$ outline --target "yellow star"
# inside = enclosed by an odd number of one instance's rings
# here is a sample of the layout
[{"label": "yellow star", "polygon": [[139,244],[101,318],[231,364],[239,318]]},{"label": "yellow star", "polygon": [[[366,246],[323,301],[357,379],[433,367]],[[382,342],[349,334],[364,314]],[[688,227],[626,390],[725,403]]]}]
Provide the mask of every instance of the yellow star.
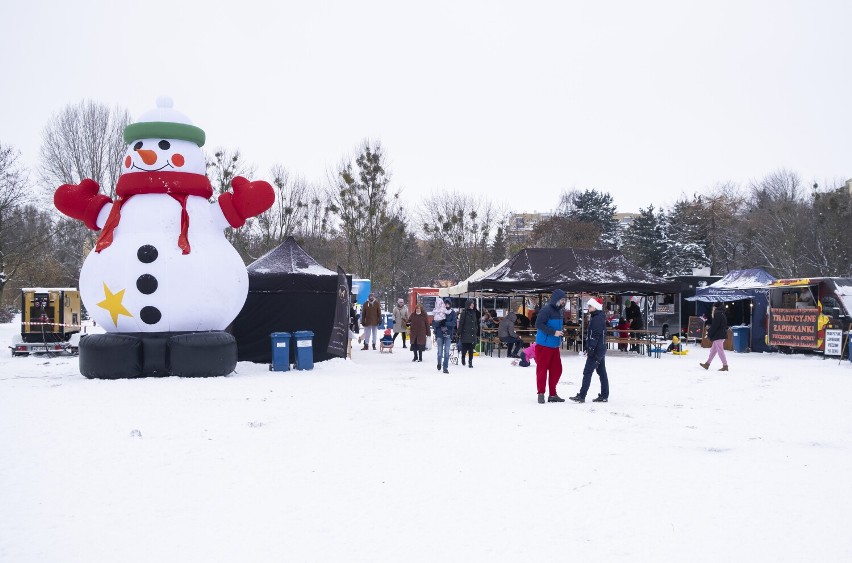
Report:
[{"label": "yellow star", "polygon": [[125,315],[129,317],[132,317],[131,313],[122,304],[125,288],[113,294],[104,282],[104,287],[105,299],[96,305],[109,311],[116,328],[119,315]]}]

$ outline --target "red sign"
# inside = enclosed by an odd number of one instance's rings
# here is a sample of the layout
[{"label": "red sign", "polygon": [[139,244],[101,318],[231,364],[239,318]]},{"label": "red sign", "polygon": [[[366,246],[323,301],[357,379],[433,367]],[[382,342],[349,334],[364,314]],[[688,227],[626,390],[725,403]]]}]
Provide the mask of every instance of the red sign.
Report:
[{"label": "red sign", "polygon": [[768,337],[770,346],[784,346],[817,349],[819,309],[815,308],[808,308],[792,309],[780,308],[770,310]]}]

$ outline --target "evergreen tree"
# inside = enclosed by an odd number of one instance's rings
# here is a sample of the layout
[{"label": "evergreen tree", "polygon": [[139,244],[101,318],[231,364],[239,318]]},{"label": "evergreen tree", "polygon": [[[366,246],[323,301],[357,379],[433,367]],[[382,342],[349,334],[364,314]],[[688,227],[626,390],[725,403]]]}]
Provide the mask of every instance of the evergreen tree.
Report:
[{"label": "evergreen tree", "polygon": [[600,237],[600,228],[598,224],[590,222],[584,222],[572,217],[555,215],[537,223],[533,228],[528,241],[529,246],[537,248],[594,248],[599,247]]},{"label": "evergreen tree", "polygon": [[706,266],[709,262],[706,252],[707,242],[707,225],[703,216],[704,210],[703,202],[700,196],[691,201],[681,200],[676,202],[672,210],[668,213],[664,229],[667,241],[666,249],[663,255],[663,265],[662,270],[665,275],[689,275],[693,268]]},{"label": "evergreen tree", "polygon": [[591,190],[579,191],[575,190],[570,192],[562,192],[558,215],[580,222],[597,226],[600,234],[597,246],[601,248],[619,248],[620,230],[618,222],[615,216],[617,209],[612,196],[608,193]]},{"label": "evergreen tree", "polygon": [[652,204],[648,208],[639,210],[639,216],[634,219],[624,231],[622,238],[622,251],[629,260],[638,266],[658,275],[662,275],[667,271],[664,261],[667,243],[665,229],[666,220],[664,212],[661,210],[656,213]]},{"label": "evergreen tree", "polygon": [[492,264],[496,264],[508,257],[508,243],[506,235],[506,224],[498,224],[492,243],[490,252]]}]

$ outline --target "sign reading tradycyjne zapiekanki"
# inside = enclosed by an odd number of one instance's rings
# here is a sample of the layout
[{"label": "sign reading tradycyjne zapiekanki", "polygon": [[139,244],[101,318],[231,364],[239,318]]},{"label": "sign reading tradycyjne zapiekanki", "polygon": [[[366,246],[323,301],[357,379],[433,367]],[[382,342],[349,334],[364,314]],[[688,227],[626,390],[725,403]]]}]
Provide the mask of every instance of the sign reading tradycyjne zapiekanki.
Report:
[{"label": "sign reading tradycyjne zapiekanki", "polygon": [[817,348],[817,327],[819,312],[818,308],[804,308],[800,309],[782,308],[775,308],[770,311],[768,337],[770,346],[780,346],[810,348]]}]

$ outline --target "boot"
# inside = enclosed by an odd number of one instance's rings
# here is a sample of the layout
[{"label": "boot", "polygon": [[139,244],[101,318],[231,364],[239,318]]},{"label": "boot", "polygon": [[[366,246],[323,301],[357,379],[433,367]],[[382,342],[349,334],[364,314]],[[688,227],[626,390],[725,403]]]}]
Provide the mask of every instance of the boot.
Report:
[{"label": "boot", "polygon": [[465,357],[466,356],[462,355],[461,360],[462,365],[465,365]]},{"label": "boot", "polygon": [[448,374],[449,372],[447,368],[444,368],[443,371],[444,374]]},{"label": "boot", "polygon": [[439,362],[437,365],[437,369],[439,370],[441,369],[441,365]]},{"label": "boot", "polygon": [[729,371],[728,366],[729,365],[725,364],[717,371],[721,371],[725,372]]},{"label": "boot", "polygon": [[600,394],[591,402],[608,402],[608,398],[604,397],[603,398]]},{"label": "boot", "polygon": [[578,403],[584,403],[586,398],[582,397],[578,392],[578,394],[572,397],[570,397],[570,401],[571,400]]},{"label": "boot", "polygon": [[473,367],[472,362],[473,361],[469,361],[468,363],[468,367],[471,368]]},{"label": "boot", "polygon": [[539,393],[537,399],[539,404],[544,404],[545,402],[545,398],[543,393]]},{"label": "boot", "polygon": [[372,345],[372,349],[375,350],[376,350],[376,345],[374,342]]},{"label": "boot", "polygon": [[709,363],[700,363],[699,365],[706,370],[708,370],[710,365]]},{"label": "boot", "polygon": [[368,344],[365,342],[362,348],[362,350],[368,350]]},{"label": "boot", "polygon": [[416,362],[417,360],[417,353],[415,352],[413,357],[412,362]]},{"label": "boot", "polygon": [[423,361],[422,352],[423,351],[418,351],[418,361],[421,362]]},{"label": "boot", "polygon": [[557,395],[550,395],[547,400],[549,402],[565,402],[565,400]]}]

